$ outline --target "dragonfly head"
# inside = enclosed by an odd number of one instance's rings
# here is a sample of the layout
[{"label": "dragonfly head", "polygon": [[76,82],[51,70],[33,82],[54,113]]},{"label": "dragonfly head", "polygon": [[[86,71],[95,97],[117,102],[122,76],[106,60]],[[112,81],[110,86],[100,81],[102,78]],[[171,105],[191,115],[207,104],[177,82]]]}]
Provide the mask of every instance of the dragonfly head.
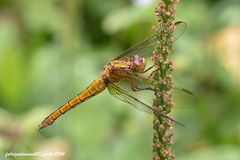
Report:
[{"label": "dragonfly head", "polygon": [[133,66],[132,66],[135,71],[138,72],[143,72],[146,66],[146,63],[145,58],[144,58],[139,55],[134,55],[132,58]]}]

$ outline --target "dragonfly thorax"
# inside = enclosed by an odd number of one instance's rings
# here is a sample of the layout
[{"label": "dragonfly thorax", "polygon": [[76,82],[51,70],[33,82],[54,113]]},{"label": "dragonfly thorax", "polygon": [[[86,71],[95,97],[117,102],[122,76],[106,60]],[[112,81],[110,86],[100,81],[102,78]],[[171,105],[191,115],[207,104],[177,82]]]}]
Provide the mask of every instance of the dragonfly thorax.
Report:
[{"label": "dragonfly thorax", "polygon": [[131,69],[135,71],[136,72],[143,72],[144,71],[146,67],[146,63],[145,58],[140,56],[141,55],[135,55],[131,58],[132,64]]}]

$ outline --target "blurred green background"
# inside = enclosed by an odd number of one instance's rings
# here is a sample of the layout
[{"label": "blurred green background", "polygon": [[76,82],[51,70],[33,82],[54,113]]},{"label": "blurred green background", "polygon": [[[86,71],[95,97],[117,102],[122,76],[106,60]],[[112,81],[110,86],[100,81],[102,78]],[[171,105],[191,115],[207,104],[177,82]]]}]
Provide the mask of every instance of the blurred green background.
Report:
[{"label": "blurred green background", "polygon": [[[58,107],[87,87],[99,74],[101,67],[125,49],[147,38],[153,34],[151,27],[156,24],[154,9],[157,1],[151,0],[42,0],[0,0],[0,159],[15,159],[12,157],[5,158],[5,152],[23,152],[28,153],[41,152],[65,152],[65,156],[53,157],[17,157],[16,159],[29,159],[92,160],[142,160],[151,159],[152,123],[152,116],[132,109],[127,105],[115,99],[106,91],[65,114],[51,126],[39,132],[37,127],[44,118]],[[196,93],[201,101],[196,109],[175,109],[174,116],[177,120],[187,122],[187,128],[175,126],[173,150],[178,160],[206,159],[215,160],[240,160],[240,4],[239,0],[182,0],[177,6],[177,15],[176,20],[184,20],[188,25],[187,31],[175,44],[175,52],[172,57],[175,65],[174,78],[177,85],[188,89]]]}]

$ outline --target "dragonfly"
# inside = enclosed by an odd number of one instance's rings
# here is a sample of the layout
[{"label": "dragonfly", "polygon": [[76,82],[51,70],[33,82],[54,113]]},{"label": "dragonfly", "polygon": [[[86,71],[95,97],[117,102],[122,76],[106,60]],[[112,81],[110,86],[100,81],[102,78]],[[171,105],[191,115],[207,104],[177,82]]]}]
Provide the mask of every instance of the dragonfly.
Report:
[{"label": "dragonfly", "polygon": [[[157,36],[155,35],[146,40],[126,50],[121,54],[112,60],[106,65],[102,68],[100,76],[93,81],[88,87],[79,94],[65,103],[56,110],[50,114],[43,120],[39,126],[39,130],[47,127],[52,124],[62,115],[73,108],[80,104],[104,91],[107,88],[110,94],[120,100],[125,102],[138,109],[145,112],[158,115],[178,124],[183,125],[178,122],[169,116],[168,116],[159,110],[149,105],[135,97],[129,90],[135,92],[147,90],[153,90],[153,86],[149,82],[147,78],[143,76],[148,71],[153,68],[153,66],[147,67],[147,62],[146,57],[151,57],[151,53],[156,46],[157,40]],[[175,40],[178,38],[186,31],[187,25],[184,21],[179,21],[174,24],[176,28],[173,34]],[[177,89],[188,94],[192,94],[190,91],[183,89]],[[122,83],[124,82],[124,88]]]}]

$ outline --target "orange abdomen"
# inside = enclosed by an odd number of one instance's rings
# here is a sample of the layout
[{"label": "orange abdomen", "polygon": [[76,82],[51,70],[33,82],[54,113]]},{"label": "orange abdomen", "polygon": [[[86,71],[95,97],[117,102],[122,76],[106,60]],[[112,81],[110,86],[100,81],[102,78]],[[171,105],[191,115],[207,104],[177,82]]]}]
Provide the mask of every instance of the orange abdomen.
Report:
[{"label": "orange abdomen", "polygon": [[73,98],[53,112],[47,117],[44,120],[39,126],[39,129],[42,129],[50,125],[58,118],[63,114],[69,110],[75,107],[76,105],[81,103],[90,98],[103,91],[106,87],[106,85],[102,77],[100,77],[95,80],[83,91],[75,97]]}]

